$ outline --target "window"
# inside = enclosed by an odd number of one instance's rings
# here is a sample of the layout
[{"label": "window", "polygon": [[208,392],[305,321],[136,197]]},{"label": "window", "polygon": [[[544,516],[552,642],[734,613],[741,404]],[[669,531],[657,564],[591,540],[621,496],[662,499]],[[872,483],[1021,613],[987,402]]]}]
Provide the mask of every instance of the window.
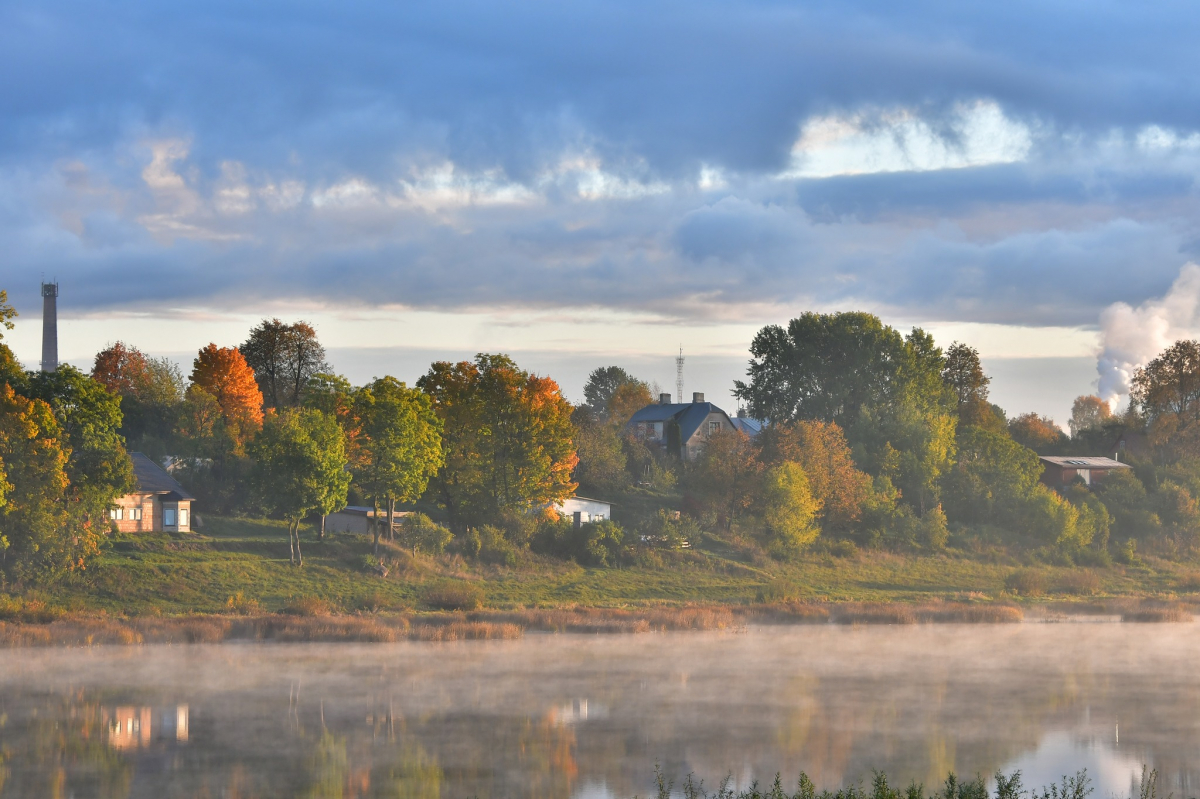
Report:
[{"label": "window", "polygon": [[134,520],[140,521],[142,518],[142,507],[136,507],[129,510],[129,519]]},{"label": "window", "polygon": [[172,508],[164,508],[163,513],[163,523],[164,527],[172,527],[176,526],[176,509]]},{"label": "window", "polygon": [[720,421],[708,421],[708,432],[711,434],[720,431]]},{"label": "window", "polygon": [[118,521],[123,519],[123,509],[119,507],[109,508],[109,514],[110,520]]},{"label": "window", "polygon": [[189,522],[189,510],[185,508],[180,508],[178,514],[179,512],[179,527],[187,527]]}]

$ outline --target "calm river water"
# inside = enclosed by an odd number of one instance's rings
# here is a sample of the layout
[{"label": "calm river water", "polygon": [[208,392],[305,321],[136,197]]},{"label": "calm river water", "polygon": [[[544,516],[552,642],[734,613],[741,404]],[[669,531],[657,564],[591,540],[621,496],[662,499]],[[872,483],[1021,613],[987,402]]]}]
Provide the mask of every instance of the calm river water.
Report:
[{"label": "calm river water", "polygon": [[728,773],[741,785],[782,772],[789,783],[804,769],[820,787],[837,787],[884,769],[895,783],[940,784],[949,770],[965,776],[1019,768],[1034,787],[1086,767],[1097,789],[1093,797],[1127,796],[1144,762],[1160,770],[1160,794],[1183,799],[1200,794],[1200,624],[1073,623],[992,626],[770,627],[738,632],[595,636],[529,635],[521,641],[352,645],[227,645],[0,651],[0,796],[239,797],[629,797],[649,794],[656,761],[672,776],[694,772],[712,786]]}]

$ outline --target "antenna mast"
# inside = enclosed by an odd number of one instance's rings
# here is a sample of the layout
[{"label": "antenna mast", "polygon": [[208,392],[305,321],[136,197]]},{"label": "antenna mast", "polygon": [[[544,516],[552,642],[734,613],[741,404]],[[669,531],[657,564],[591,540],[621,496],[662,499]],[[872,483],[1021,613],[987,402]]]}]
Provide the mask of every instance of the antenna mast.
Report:
[{"label": "antenna mast", "polygon": [[676,382],[677,400],[679,404],[683,404],[683,385],[684,387],[683,374],[684,358],[682,352],[682,347],[680,347],[679,354],[676,358],[677,376]]}]

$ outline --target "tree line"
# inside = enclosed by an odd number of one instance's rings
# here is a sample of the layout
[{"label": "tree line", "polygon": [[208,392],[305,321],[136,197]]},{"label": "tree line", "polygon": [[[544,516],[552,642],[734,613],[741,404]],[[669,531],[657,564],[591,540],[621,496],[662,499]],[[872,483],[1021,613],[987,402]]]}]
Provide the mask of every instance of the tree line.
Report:
[{"label": "tree line", "polygon": [[[388,376],[357,386],[333,372],[311,324],[264,319],[239,346],[208,345],[197,352],[187,378],[176,365],[119,341],[96,354],[90,375],[66,365],[52,373],[25,371],[0,340],[0,567],[9,580],[83,569],[104,543],[108,505],[134,486],[127,448],[164,459],[208,513],[266,513],[287,520],[292,560],[300,563],[300,520],[334,512],[350,502],[375,508],[374,546],[396,531],[413,550],[438,551],[454,537],[464,554],[508,564],[525,548],[602,566],[630,559],[632,549],[677,549],[708,534],[782,560],[797,557],[816,544],[938,550],[1018,546],[1049,557],[1082,562],[1137,559],[1137,546],[1173,556],[1193,552],[1200,534],[1200,343],[1180,341],[1136,373],[1131,406],[1118,416],[1098,397],[1079,397],[1066,433],[1051,420],[1030,413],[1010,418],[989,400],[989,382],[974,348],[955,342],[943,351],[924,330],[901,333],[867,313],[804,314],[784,326],[767,326],[753,340],[747,378],[734,386],[747,414],[766,423],[755,439],[736,431],[714,432],[694,461],[637,435],[627,422],[637,410],[653,402],[654,388],[617,365],[597,369],[588,377],[582,405],[572,406],[552,379],[529,373],[505,355],[479,354],[473,361],[436,363],[412,386]],[[1113,473],[1103,484],[1054,490],[1041,483],[1038,454],[1103,454],[1122,433],[1141,443],[1127,454],[1135,469]],[[634,538],[610,520],[575,530],[547,510],[579,488],[606,499],[641,497]],[[396,509],[420,503],[441,521],[416,513],[395,524]],[[9,330],[14,314],[0,293],[0,320]]]}]

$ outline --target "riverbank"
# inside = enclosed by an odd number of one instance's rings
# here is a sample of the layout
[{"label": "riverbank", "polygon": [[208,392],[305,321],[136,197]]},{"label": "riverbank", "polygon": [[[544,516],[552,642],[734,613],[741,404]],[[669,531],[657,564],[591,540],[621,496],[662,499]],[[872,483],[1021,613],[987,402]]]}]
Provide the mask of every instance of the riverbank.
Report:
[{"label": "riverbank", "polygon": [[230,641],[287,642],[359,642],[509,640],[531,633],[622,634],[679,631],[739,630],[755,626],[807,624],[872,625],[1056,623],[1082,620],[1139,623],[1192,623],[1195,605],[1147,600],[1117,599],[1090,603],[1056,603],[1023,607],[1012,604],[926,603],[797,603],[621,609],[601,608],[540,609],[409,614],[383,613],[336,614],[324,612],[241,615],[191,615],[172,617],[113,617],[105,615],[32,616],[0,623],[0,647],[221,643]]}]

